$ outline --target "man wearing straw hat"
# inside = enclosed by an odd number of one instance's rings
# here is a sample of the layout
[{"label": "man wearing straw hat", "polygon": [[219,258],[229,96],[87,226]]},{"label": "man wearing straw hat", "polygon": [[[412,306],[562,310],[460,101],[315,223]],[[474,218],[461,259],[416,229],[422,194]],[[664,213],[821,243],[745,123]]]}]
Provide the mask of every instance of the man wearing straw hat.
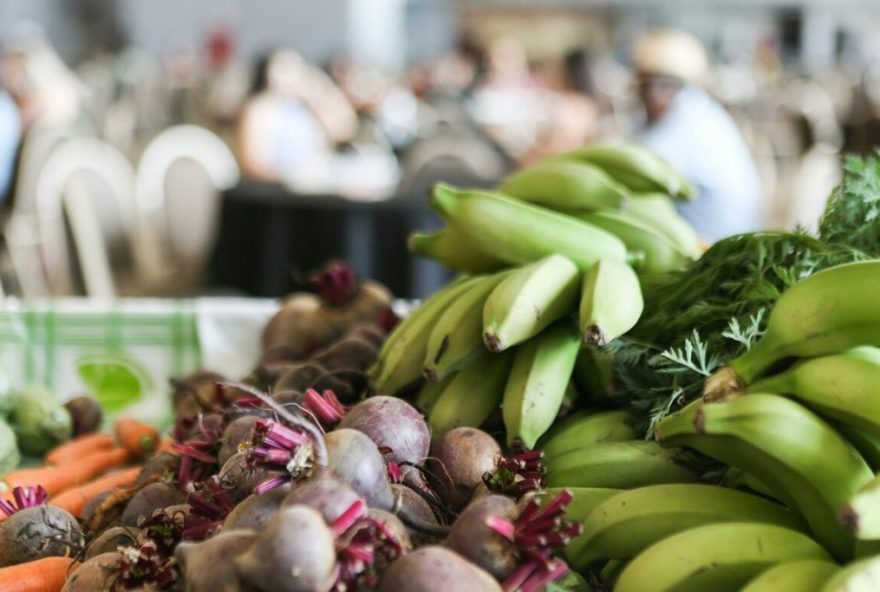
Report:
[{"label": "man wearing straw hat", "polygon": [[637,40],[633,50],[633,64],[637,74],[638,95],[644,107],[645,121],[639,135],[642,142],[678,167],[699,189],[694,201],[678,204],[680,211],[691,223],[705,241],[711,242],[730,235],[761,228],[763,223],[760,182],[756,168],[746,145],[729,114],[701,88],[708,70],[708,60],[704,48],[696,38],[680,31],[656,30],[644,34]]}]

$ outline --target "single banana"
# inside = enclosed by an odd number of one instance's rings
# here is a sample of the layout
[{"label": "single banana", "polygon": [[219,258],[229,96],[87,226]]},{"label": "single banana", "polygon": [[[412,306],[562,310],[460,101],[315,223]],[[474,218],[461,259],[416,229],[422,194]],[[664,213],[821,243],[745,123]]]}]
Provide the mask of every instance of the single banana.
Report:
[{"label": "single banana", "polygon": [[435,381],[466,365],[484,349],[483,340],[483,310],[487,297],[503,279],[510,275],[511,271],[504,271],[480,279],[446,308],[436,321],[428,339],[423,369],[423,374],[428,380]]},{"label": "single banana", "polygon": [[862,345],[880,346],[880,305],[875,295],[880,292],[880,261],[874,260],[841,265],[826,269],[799,281],[780,296],[770,313],[766,332],[749,350],[709,377],[704,384],[704,399],[708,401],[721,400],[734,396],[763,375],[777,362],[788,357],[812,357],[838,353]]},{"label": "single banana", "polygon": [[847,559],[853,554],[853,538],[836,520],[836,511],[873,478],[873,473],[856,451],[836,432],[816,415],[795,401],[776,395],[752,394],[723,403],[706,404],[698,401],[663,419],[657,426],[656,435],[663,446],[687,446],[754,475],[790,507],[803,515],[817,539],[839,559]]},{"label": "single banana", "polygon": [[603,590],[612,590],[621,574],[627,565],[627,562],[622,560],[610,560],[603,567],[599,573],[599,579],[605,587]]},{"label": "single banana", "polygon": [[627,410],[579,412],[554,426],[539,442],[537,448],[543,452],[545,459],[554,458],[570,451],[585,448],[597,442],[623,441],[637,439],[638,435],[631,425],[633,418]]},{"label": "single banana", "polygon": [[851,563],[838,571],[820,588],[820,592],[877,592],[880,588],[880,554],[872,557]]},{"label": "single banana", "polygon": [[780,500],[771,489],[755,477],[739,468],[735,467],[729,467],[725,474],[720,484],[726,487],[738,489],[746,489],[759,494],[767,498],[774,499],[784,503],[783,500]]},{"label": "single banana", "polygon": [[880,476],[868,483],[851,497],[849,501],[842,506],[838,512],[838,517],[842,524],[860,540],[876,541],[880,540]]},{"label": "single banana", "polygon": [[536,335],[553,322],[575,311],[580,283],[580,274],[572,261],[561,255],[550,255],[531,264],[521,267],[503,279],[491,292],[485,302],[483,310],[483,339],[487,348],[494,352],[502,351]]},{"label": "single banana", "polygon": [[435,439],[453,428],[464,426],[477,427],[484,423],[501,403],[505,382],[509,373],[512,357],[509,353],[499,354],[484,352],[468,366],[457,372],[437,399],[428,417],[428,421]]},{"label": "single banana", "polygon": [[418,391],[413,400],[413,404],[419,412],[426,416],[430,415],[433,408],[437,401],[454,377],[456,373],[450,373],[442,379],[437,381],[428,381]]},{"label": "single banana", "polygon": [[880,436],[880,347],[864,346],[840,353],[804,359],[782,373],[760,379],[750,385],[746,392],[765,392],[791,396],[823,415],[868,432]]},{"label": "single banana", "polygon": [[626,333],[636,325],[644,309],[644,302],[638,276],[629,265],[607,260],[600,260],[584,274],[579,309],[579,323],[584,342],[589,345],[604,346],[614,339]]},{"label": "single banana", "polygon": [[863,430],[852,425],[832,421],[831,424],[861,455],[875,473],[880,472],[880,437],[874,433]]},{"label": "single banana", "polygon": [[629,207],[623,211],[624,216],[638,220],[651,227],[669,240],[684,254],[695,259],[701,256],[703,249],[699,236],[689,222],[681,216],[675,208],[672,198],[666,194],[656,193],[649,194],[633,194],[633,198],[629,202]]},{"label": "single banana", "polygon": [[648,486],[622,492],[600,503],[583,523],[584,532],[567,547],[567,555],[573,568],[579,571],[602,559],[626,559],[634,557],[653,544],[671,535],[691,528],[714,523],[744,521],[766,523],[802,531],[807,527],[800,518],[784,507],[758,496],[719,486],[691,483]]},{"label": "single banana", "polygon": [[638,145],[629,143],[613,144],[597,143],[580,148],[554,158],[591,163],[601,168],[614,179],[635,192],[660,192],[683,198],[692,198],[696,192],[692,184],[674,167],[656,153]]},{"label": "single banana", "polygon": [[725,522],[693,528],[673,535],[647,548],[627,565],[617,580],[614,592],[735,592],[760,573],[777,564],[806,559],[830,561],[828,554],[820,545],[803,533],[776,525],[754,522]]},{"label": "single banana", "polygon": [[408,248],[413,254],[428,257],[451,269],[468,273],[479,273],[495,271],[503,268],[508,264],[483,252],[476,247],[461,233],[451,228],[446,227],[435,232],[416,232],[411,234],[408,240]]},{"label": "single banana", "polygon": [[458,190],[445,184],[437,184],[433,190],[431,204],[451,227],[464,234],[475,247],[491,256],[513,264],[529,263],[555,253],[567,256],[583,271],[601,258],[624,261],[628,258],[625,245],[614,235],[572,217],[496,193],[484,191]]},{"label": "single banana", "polygon": [[443,311],[472,285],[480,276],[476,276],[453,282],[426,300],[408,317],[397,326],[380,349],[377,363],[370,371],[374,391],[384,394],[395,394],[416,383],[422,378],[422,367],[425,356],[428,338],[436,320]]},{"label": "single banana", "polygon": [[506,431],[508,445],[518,444],[530,449],[534,448],[536,441],[548,430],[555,420],[562,404],[580,346],[580,339],[574,323],[564,319],[548,328],[519,347],[515,353],[510,373],[505,388],[502,403],[502,415]]},{"label": "single banana", "polygon": [[828,561],[813,559],[804,559],[789,562],[781,563],[765,571],[752,580],[743,588],[740,592],[819,592],[827,581],[840,570],[838,566]]},{"label": "single banana", "polygon": [[588,210],[607,209],[618,210],[627,206],[629,191],[623,186],[615,181],[598,167],[586,163],[563,161],[544,161],[521,170],[504,180],[498,190],[505,195],[553,209],[577,209]]},{"label": "single banana", "polygon": [[614,351],[587,346],[582,348],[578,356],[572,378],[575,385],[590,402],[602,404],[614,395]]},{"label": "single banana", "polygon": [[624,491],[623,489],[605,488],[575,487],[548,487],[537,493],[543,498],[552,499],[565,490],[569,491],[572,495],[572,500],[565,509],[566,519],[576,522],[583,523],[598,506],[608,499]]},{"label": "single banana", "polygon": [[547,471],[547,487],[591,487],[623,489],[663,483],[697,482],[698,477],[684,462],[679,451],[663,449],[653,442],[630,440],[632,441],[600,442],[545,460]]},{"label": "single banana", "polygon": [[604,230],[618,237],[630,251],[644,254],[643,260],[635,266],[641,275],[655,276],[679,269],[693,259],[680,249],[675,244],[653,228],[640,220],[626,216],[622,213],[610,211],[599,211],[595,212],[568,212],[582,221]]}]

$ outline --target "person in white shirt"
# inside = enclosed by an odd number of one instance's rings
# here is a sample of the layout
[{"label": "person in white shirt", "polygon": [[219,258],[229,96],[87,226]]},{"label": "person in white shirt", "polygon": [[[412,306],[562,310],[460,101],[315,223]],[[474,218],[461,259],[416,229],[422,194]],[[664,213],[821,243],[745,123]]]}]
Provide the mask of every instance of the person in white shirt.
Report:
[{"label": "person in white shirt", "polygon": [[669,30],[657,30],[646,33],[637,40],[633,53],[633,64],[636,70],[638,94],[644,109],[645,119],[638,135],[640,141],[678,167],[697,188],[697,195],[692,201],[676,203],[680,213],[693,225],[704,241],[710,243],[731,235],[760,229],[764,224],[761,184],[755,164],[743,139],[731,117],[719,103],[699,86],[709,68],[706,52],[698,40],[686,33]]}]

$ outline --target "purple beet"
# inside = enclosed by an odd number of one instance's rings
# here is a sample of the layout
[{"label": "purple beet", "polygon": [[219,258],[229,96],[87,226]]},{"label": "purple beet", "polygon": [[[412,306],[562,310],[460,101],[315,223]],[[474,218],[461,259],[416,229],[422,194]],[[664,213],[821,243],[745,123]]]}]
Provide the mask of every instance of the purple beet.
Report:
[{"label": "purple beet", "polygon": [[266,523],[277,515],[288,492],[283,488],[275,488],[261,495],[251,495],[239,503],[227,516],[223,525],[223,530],[249,529],[257,531],[263,528]]},{"label": "purple beet", "polygon": [[447,546],[490,573],[497,579],[502,581],[509,576],[517,564],[516,547],[487,524],[489,517],[498,516],[513,521],[519,512],[515,501],[505,496],[490,495],[481,498],[469,504],[453,523],[451,531],[445,542]]},{"label": "purple beet", "polygon": [[292,489],[283,502],[283,506],[305,505],[318,511],[328,524],[332,524],[341,515],[356,502],[363,499],[353,488],[333,475],[330,471],[323,470],[318,472],[307,480],[294,484]]},{"label": "purple beet", "polygon": [[132,527],[117,526],[105,530],[99,536],[92,540],[86,549],[85,558],[87,560],[99,555],[114,552],[119,548],[134,545],[137,541],[140,530]]},{"label": "purple beet", "polygon": [[419,549],[394,561],[384,575],[378,592],[446,592],[454,590],[456,592],[501,592],[502,588],[492,576],[449,549],[438,546],[427,546]]},{"label": "purple beet", "polygon": [[118,574],[123,555],[118,550],[100,554],[90,558],[79,566],[77,570],[68,578],[61,592],[92,592],[112,589]]},{"label": "purple beet", "polygon": [[225,429],[221,438],[222,443],[218,453],[218,460],[221,466],[231,457],[239,451],[239,448],[242,443],[249,443],[253,436],[254,427],[259,417],[250,415],[237,418],[228,424]]},{"label": "purple beet", "polygon": [[69,512],[57,506],[43,504],[26,507],[15,512],[0,523],[0,567],[15,565],[43,558],[57,556],[61,557],[74,556],[84,546],[84,538],[78,522]]},{"label": "purple beet", "polygon": [[368,436],[357,430],[341,428],[326,434],[325,441],[328,453],[328,466],[341,481],[347,484],[366,499],[370,506],[389,510],[394,504],[394,498],[386,472],[385,460],[375,444]]},{"label": "purple beet", "polygon": [[186,584],[186,592],[240,592],[242,588],[232,559],[246,552],[255,541],[257,534],[249,530],[230,530],[198,543],[182,542],[175,550],[175,555]]},{"label": "purple beet", "polygon": [[294,506],[282,510],[258,535],[248,551],[234,559],[236,570],[244,582],[262,592],[326,592],[333,586],[336,575],[336,552],[333,533],[318,512],[305,506]]},{"label": "purple beet", "polygon": [[253,493],[255,488],[262,482],[279,474],[278,472],[259,466],[249,466],[246,461],[248,452],[237,452],[224,463],[219,472],[219,476],[223,487],[236,502],[244,499]]},{"label": "purple beet", "polygon": [[121,523],[126,526],[136,526],[140,518],[148,518],[152,516],[155,510],[184,503],[187,495],[167,483],[152,483],[147,485],[131,498],[121,516]]},{"label": "purple beet", "polygon": [[494,470],[501,455],[501,448],[492,436],[481,430],[469,427],[460,427],[446,432],[432,445],[431,456],[426,464],[430,481],[437,492],[451,510],[458,511],[465,507],[470,500],[476,487],[482,482],[483,475]]}]

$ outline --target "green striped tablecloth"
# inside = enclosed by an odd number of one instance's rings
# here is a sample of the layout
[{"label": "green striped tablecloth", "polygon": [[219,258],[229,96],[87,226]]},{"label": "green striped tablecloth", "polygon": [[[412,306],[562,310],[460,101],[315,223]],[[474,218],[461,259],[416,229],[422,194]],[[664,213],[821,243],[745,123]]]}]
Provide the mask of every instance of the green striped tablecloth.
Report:
[{"label": "green striped tablecloth", "polygon": [[11,384],[15,387],[36,383],[47,385],[62,401],[82,393],[91,393],[104,405],[110,418],[122,412],[161,424],[167,424],[170,419],[168,379],[201,368],[217,370],[230,378],[240,378],[252,367],[259,352],[259,335],[265,322],[277,308],[276,301],[222,298],[187,300],[126,299],[111,301],[68,299],[25,301],[5,299],[0,306],[0,360]]}]

